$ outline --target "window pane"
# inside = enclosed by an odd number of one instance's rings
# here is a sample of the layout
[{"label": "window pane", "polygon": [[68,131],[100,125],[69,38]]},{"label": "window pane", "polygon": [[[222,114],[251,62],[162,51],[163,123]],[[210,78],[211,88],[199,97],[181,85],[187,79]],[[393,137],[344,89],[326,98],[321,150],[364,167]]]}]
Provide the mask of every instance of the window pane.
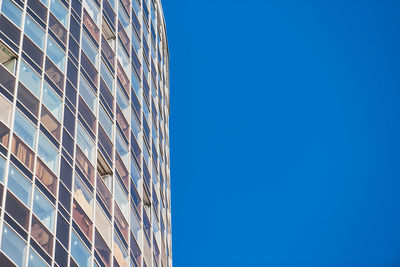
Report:
[{"label": "window pane", "polygon": [[24,83],[29,90],[38,98],[40,98],[40,91],[41,79],[39,75],[23,60],[22,60],[20,64],[20,72],[19,77],[20,81]]},{"label": "window pane", "polygon": [[68,21],[68,11],[66,8],[60,1],[56,0],[51,0],[51,4],[50,9],[51,11],[63,25],[65,27],[67,27]]},{"label": "window pane", "polygon": [[75,233],[73,230],[71,237],[71,254],[74,259],[78,265],[79,266],[83,267],[88,266],[90,266],[90,258],[91,254],[79,238]]},{"label": "window pane", "polygon": [[77,143],[86,157],[90,160],[92,164],[94,164],[95,158],[95,144],[87,134],[83,127],[82,127],[80,123],[78,123],[77,131],[77,135],[76,139]]},{"label": "window pane", "polygon": [[62,101],[59,97],[50,86],[46,83],[44,83],[43,88],[43,93],[42,100],[44,104],[48,109],[57,119],[61,121],[62,107]]},{"label": "window pane", "polygon": [[97,101],[97,97],[95,93],[91,88],[86,79],[82,76],[80,77],[79,92],[80,94],[94,114],[96,114]]},{"label": "window pane", "polygon": [[34,198],[33,211],[34,213],[43,224],[52,232],[54,231],[54,219],[55,209],[54,207],[48,199],[35,187]]},{"label": "window pane", "polygon": [[129,203],[128,199],[125,194],[119,183],[115,178],[115,199],[125,218],[129,218]]},{"label": "window pane", "polygon": [[4,224],[1,247],[2,251],[15,262],[18,266],[22,266],[25,264],[26,256],[26,244],[11,228]]},{"label": "window pane", "polygon": [[121,137],[119,133],[117,133],[116,138],[116,147],[117,151],[121,157],[125,165],[125,167],[128,167],[129,169],[129,160],[130,156],[129,155],[129,151]]},{"label": "window pane", "polygon": [[5,163],[5,159],[2,157],[0,157],[0,182],[4,182],[4,177]]},{"label": "window pane", "polygon": [[110,72],[102,60],[101,65],[101,76],[104,81],[106,84],[109,90],[111,91],[112,95],[114,95],[114,81],[113,77]]},{"label": "window pane", "polygon": [[12,115],[12,106],[10,102],[7,99],[0,95],[0,121],[2,121],[7,127],[11,127],[10,126]]},{"label": "window pane", "polygon": [[22,17],[22,10],[15,5],[14,3],[9,0],[3,0],[2,3],[1,13],[2,13],[5,15],[13,22],[19,27],[21,27]]},{"label": "window pane", "polygon": [[59,153],[58,152],[54,147],[46,138],[43,134],[40,134],[39,138],[38,155],[49,168],[52,172],[53,171],[56,175],[58,172]]},{"label": "window pane", "polygon": [[45,33],[43,29],[35,22],[34,23],[33,19],[29,16],[27,14],[25,22],[25,26],[24,30],[26,34],[36,45],[42,49],[44,49],[45,35]]},{"label": "window pane", "polygon": [[123,112],[124,116],[129,119],[129,105],[128,101],[123,93],[121,88],[118,84],[117,89],[117,102]]},{"label": "window pane", "polygon": [[93,197],[92,195],[83,183],[81,179],[76,175],[75,174],[74,183],[74,197],[83,210],[88,216],[92,221],[93,219]]},{"label": "window pane", "polygon": [[31,247],[29,251],[28,266],[31,267],[44,267],[48,266],[39,256]]},{"label": "window pane", "polygon": [[92,43],[89,39],[85,32],[82,36],[82,49],[88,57],[93,65],[97,68],[98,61],[99,55],[98,50]]},{"label": "window pane", "polygon": [[[61,72],[65,73],[65,54],[61,49],[55,42],[51,37],[48,37],[47,48],[47,54],[48,56],[53,62],[61,71]],[[56,1],[58,0],[53,0]]]},{"label": "window pane", "polygon": [[89,14],[92,18],[94,22],[98,25],[100,25],[100,13],[98,8],[96,4],[91,0],[83,0],[82,3],[84,7]]},{"label": "window pane", "polygon": [[112,235],[112,227],[110,222],[100,207],[99,204],[96,204],[96,227],[99,231],[99,232],[108,246],[111,247]]},{"label": "window pane", "polygon": [[18,134],[18,135],[26,144],[32,148],[36,147],[35,146],[36,137],[35,139],[36,131],[36,127],[18,110],[16,110],[14,121],[14,132]]},{"label": "window pane", "polygon": [[102,126],[110,139],[113,140],[113,123],[110,118],[107,114],[103,107],[100,104],[99,115],[99,120]]}]

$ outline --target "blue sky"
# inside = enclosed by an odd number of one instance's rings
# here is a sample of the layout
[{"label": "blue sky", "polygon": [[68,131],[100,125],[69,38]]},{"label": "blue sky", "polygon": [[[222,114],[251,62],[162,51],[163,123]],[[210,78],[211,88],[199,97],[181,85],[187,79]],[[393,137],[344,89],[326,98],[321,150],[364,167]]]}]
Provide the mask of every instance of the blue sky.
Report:
[{"label": "blue sky", "polygon": [[256,0],[252,1],[224,0],[163,0],[170,49],[171,110],[170,125],[173,244],[174,266],[280,266],[284,265],[321,266],[387,266],[400,264],[400,18],[400,1],[320,1]]}]

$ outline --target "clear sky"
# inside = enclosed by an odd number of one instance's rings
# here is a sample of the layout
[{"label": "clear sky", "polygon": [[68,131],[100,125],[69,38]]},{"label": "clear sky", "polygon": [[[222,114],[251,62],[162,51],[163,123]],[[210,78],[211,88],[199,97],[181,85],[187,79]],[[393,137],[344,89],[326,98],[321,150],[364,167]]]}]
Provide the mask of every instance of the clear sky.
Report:
[{"label": "clear sky", "polygon": [[174,266],[280,266],[284,265],[345,266],[400,266],[400,1],[336,0],[295,1],[281,0],[163,0],[170,49],[171,111],[170,123],[173,247]]}]

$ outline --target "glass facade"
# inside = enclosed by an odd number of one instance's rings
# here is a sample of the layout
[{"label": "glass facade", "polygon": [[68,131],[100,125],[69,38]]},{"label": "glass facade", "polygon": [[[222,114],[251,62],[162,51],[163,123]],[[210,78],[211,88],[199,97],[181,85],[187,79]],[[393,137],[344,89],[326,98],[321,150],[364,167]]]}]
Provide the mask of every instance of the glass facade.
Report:
[{"label": "glass facade", "polygon": [[111,267],[118,266],[163,267],[172,266],[171,233],[169,130],[169,56],[161,0],[0,0],[0,266],[90,266]]}]

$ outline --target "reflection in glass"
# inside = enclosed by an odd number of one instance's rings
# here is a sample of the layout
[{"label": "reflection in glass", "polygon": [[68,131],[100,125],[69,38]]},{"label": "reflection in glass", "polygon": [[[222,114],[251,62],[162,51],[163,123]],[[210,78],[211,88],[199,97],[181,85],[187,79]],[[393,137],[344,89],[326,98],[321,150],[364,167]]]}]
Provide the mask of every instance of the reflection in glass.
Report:
[{"label": "reflection in glass", "polygon": [[[63,73],[65,73],[65,54],[61,49],[51,37],[48,37],[47,46],[47,55],[53,62],[61,71]],[[56,1],[58,2],[58,0],[53,0]]]},{"label": "reflection in glass", "polygon": [[41,77],[23,60],[21,60],[20,65],[20,70],[19,77],[20,81],[24,83],[28,89],[30,89],[33,94],[38,98],[40,97],[40,93]]},{"label": "reflection in glass", "polygon": [[43,85],[43,92],[42,101],[44,104],[53,115],[60,121],[61,121],[62,109],[62,101],[52,88],[45,82]]},{"label": "reflection in glass", "polygon": [[89,251],[76,234],[75,231],[72,231],[71,238],[71,254],[74,259],[78,265],[78,266],[83,267],[90,267],[91,255]]},{"label": "reflection in glass", "polygon": [[10,167],[8,177],[8,187],[25,205],[29,207],[30,206],[31,192],[31,182],[23,175],[11,164],[10,163]]},{"label": "reflection in glass", "polygon": [[1,249],[3,252],[19,266],[23,266],[25,264],[26,258],[26,248],[27,246],[25,242],[9,227],[5,224],[4,224],[2,236]]},{"label": "reflection in glass", "polygon": [[52,171],[56,174],[58,173],[58,169],[59,155],[58,151],[53,146],[41,132],[39,138],[38,155],[49,168]]},{"label": "reflection in glass", "polygon": [[50,11],[51,9],[51,11],[63,25],[65,27],[67,27],[68,21],[68,11],[64,5],[58,0],[51,0]]},{"label": "reflection in glass", "polygon": [[55,209],[54,207],[48,199],[35,187],[34,194],[33,211],[34,213],[43,224],[52,232],[54,231],[54,221]]},{"label": "reflection in glass", "polygon": [[39,47],[43,50],[44,49],[45,39],[45,33],[43,29],[29,16],[27,15],[25,20],[25,24],[24,31],[29,38]]},{"label": "reflection in glass", "polygon": [[19,27],[21,27],[22,17],[22,10],[15,5],[12,1],[8,0],[3,0],[2,2],[1,13],[5,15],[13,22]]}]

